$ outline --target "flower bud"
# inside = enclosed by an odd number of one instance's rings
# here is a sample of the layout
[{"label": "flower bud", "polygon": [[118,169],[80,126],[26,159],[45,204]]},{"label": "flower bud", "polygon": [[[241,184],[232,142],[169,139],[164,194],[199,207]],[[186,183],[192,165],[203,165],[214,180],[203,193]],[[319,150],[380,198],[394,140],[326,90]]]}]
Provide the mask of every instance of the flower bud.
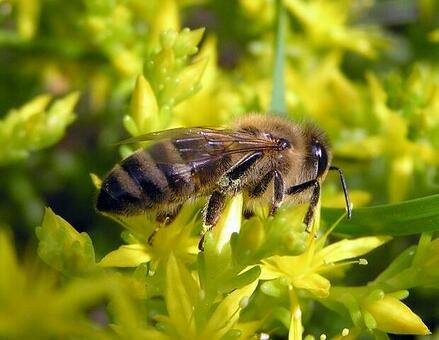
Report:
[{"label": "flower bud", "polygon": [[382,299],[373,301],[365,305],[365,308],[370,314],[376,322],[376,328],[387,333],[398,334],[403,334],[426,335],[431,333],[428,328],[416,314],[412,312],[410,308],[394,297],[386,294]]}]

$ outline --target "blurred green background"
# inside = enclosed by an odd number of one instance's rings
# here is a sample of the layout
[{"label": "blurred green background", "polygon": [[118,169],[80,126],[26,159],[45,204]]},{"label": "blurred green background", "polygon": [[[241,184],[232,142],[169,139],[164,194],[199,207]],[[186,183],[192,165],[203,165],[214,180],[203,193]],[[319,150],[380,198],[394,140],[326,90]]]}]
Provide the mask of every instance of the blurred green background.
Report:
[{"label": "blurred green background", "polygon": [[[49,206],[79,230],[91,234],[99,257],[119,245],[120,228],[113,222],[97,214],[94,208],[95,189],[90,178],[90,172],[102,177],[121,157],[119,148],[113,144],[128,136],[122,118],[130,112],[130,102],[136,78],[158,46],[159,32],[169,29],[206,27],[200,51],[209,57],[199,88],[194,89],[193,103],[172,106],[169,115],[170,119],[157,127],[201,125],[218,126],[227,124],[232,118],[251,111],[266,112],[270,103],[275,5],[271,0],[181,0],[177,1],[103,0],[62,1],[58,0],[0,0],[0,155],[0,206],[0,225],[12,229],[19,249],[24,250],[35,243],[34,230],[41,222],[45,206]],[[344,169],[356,206],[400,201],[437,193],[439,188],[439,4],[433,0],[406,0],[296,1],[285,1],[287,19],[285,51],[286,101],[290,117],[295,120],[310,119],[327,131],[332,142],[336,164]],[[74,106],[75,118],[67,113],[46,121],[23,118],[15,123],[8,117],[41,93],[60,98],[77,91],[80,97]],[[374,266],[352,272],[348,279],[355,283],[377,274],[403,249],[414,241],[408,237],[390,243],[372,255]],[[411,305],[433,331],[439,317],[437,292],[422,290],[410,296]],[[329,178],[324,188],[323,205],[342,207],[343,201],[336,178]],[[49,126],[46,132],[34,128],[38,125]],[[50,124],[59,125],[55,133]],[[8,152],[17,149],[11,157]]]}]

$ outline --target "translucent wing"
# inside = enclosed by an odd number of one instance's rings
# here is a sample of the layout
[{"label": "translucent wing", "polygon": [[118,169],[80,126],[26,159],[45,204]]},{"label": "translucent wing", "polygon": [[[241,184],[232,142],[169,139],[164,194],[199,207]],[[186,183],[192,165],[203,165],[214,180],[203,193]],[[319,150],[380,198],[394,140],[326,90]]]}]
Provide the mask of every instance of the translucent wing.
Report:
[{"label": "translucent wing", "polygon": [[239,131],[223,129],[224,130],[201,127],[195,127],[193,128],[176,128],[142,135],[123,140],[121,144],[151,141],[152,142],[159,142],[168,140],[173,142],[180,152],[188,153],[193,151],[197,155],[200,151],[204,151],[206,155],[216,155],[219,153],[242,153],[261,150],[273,150],[278,148],[278,142],[269,137],[263,138],[247,131]]},{"label": "translucent wing", "polygon": [[277,141],[267,135],[262,137],[248,131],[224,130],[200,127],[193,128],[179,128],[150,133],[125,140],[121,143],[131,143],[151,141],[152,145],[146,148],[153,157],[154,160],[158,165],[170,167],[175,175],[183,175],[189,172],[194,173],[207,170],[221,164],[221,161],[233,154],[246,154],[257,151],[276,150],[279,146]]}]

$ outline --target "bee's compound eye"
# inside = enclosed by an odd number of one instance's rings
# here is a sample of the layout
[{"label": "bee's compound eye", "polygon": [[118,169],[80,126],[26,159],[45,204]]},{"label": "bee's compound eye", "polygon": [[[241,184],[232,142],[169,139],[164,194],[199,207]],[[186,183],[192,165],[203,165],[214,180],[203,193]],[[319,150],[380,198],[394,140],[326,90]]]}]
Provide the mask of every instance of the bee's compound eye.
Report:
[{"label": "bee's compound eye", "polygon": [[317,170],[317,177],[319,177],[326,171],[328,164],[328,156],[325,147],[321,145],[318,141],[314,141],[312,145],[312,153],[315,158],[316,158],[317,162],[318,169]]},{"label": "bee's compound eye", "polygon": [[284,150],[290,147],[291,146],[290,142],[286,139],[282,138],[280,138],[278,143],[279,147],[280,150]]}]

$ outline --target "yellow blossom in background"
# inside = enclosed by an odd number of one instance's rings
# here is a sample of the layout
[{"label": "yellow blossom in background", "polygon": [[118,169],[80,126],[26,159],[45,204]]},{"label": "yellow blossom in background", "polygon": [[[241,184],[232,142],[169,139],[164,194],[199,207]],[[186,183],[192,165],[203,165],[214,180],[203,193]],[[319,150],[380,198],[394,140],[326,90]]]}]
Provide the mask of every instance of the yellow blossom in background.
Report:
[{"label": "yellow blossom in background", "polygon": [[376,48],[383,45],[384,40],[375,32],[348,26],[349,4],[354,1],[335,1],[313,0],[308,2],[304,2],[299,0],[284,0],[285,7],[290,10],[292,14],[296,16],[307,30],[308,36],[315,45],[320,46],[339,47],[343,49],[351,50],[357,53],[362,54],[368,57],[376,57]]}]

